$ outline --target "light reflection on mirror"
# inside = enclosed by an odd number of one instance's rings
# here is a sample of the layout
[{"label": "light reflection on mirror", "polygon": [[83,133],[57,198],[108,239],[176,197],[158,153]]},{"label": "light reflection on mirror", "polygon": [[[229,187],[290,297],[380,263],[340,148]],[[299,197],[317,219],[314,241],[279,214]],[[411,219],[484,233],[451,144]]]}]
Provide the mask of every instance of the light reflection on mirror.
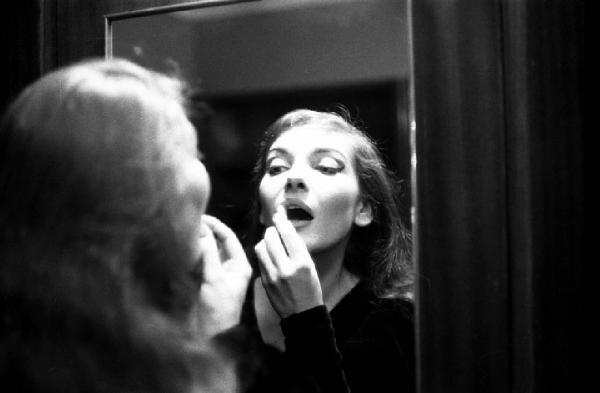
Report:
[{"label": "light reflection on mirror", "polygon": [[204,114],[195,119],[199,133],[199,141],[213,185],[213,192],[208,212],[220,217],[242,237],[249,221],[248,214],[252,192],[250,180],[259,137],[269,124],[288,110],[302,107],[319,110],[335,110],[341,105],[348,109],[353,119],[376,140],[386,156],[390,166],[403,181],[402,205],[404,221],[410,227],[410,179],[409,106],[410,58],[406,0],[264,0],[207,6],[196,9],[113,15],[107,17],[108,55],[128,58],[148,67],[165,72],[176,72],[198,89],[197,101],[206,107]]}]

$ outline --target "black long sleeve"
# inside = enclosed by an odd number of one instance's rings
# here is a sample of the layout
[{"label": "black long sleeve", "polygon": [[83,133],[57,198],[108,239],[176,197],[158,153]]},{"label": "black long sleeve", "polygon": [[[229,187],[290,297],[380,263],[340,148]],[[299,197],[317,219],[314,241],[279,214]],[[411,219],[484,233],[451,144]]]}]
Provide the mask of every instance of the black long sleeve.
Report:
[{"label": "black long sleeve", "polygon": [[[409,301],[400,299],[387,300],[377,298],[359,284],[329,313],[323,305],[283,319],[281,325],[285,338],[286,349],[284,353],[261,341],[260,360],[250,392],[298,392],[307,393],[314,392],[343,393],[400,392],[414,393],[415,389],[415,371],[413,305]],[[260,338],[252,309],[248,308],[247,320]]]},{"label": "black long sleeve", "polygon": [[281,321],[281,327],[285,337],[285,345],[286,349],[284,354],[287,363],[293,373],[299,375],[295,379],[305,385],[305,391],[321,391],[335,393],[348,393],[349,389],[342,364],[342,356],[337,347],[334,331],[329,313],[324,305],[293,315]]}]

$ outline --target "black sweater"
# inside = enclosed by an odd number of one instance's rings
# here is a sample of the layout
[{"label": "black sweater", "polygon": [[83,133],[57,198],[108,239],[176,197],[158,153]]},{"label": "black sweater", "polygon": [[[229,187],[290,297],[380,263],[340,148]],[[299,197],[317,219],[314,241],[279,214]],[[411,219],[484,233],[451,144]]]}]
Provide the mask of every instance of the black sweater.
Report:
[{"label": "black sweater", "polygon": [[402,299],[379,299],[368,290],[364,284],[358,283],[329,313],[324,306],[316,307],[283,319],[281,325],[285,338],[285,353],[263,342],[260,335],[254,309],[253,293],[251,289],[245,303],[242,324],[245,328],[244,340],[245,356],[240,369],[243,391],[247,393],[324,392],[332,393],[343,392],[361,393],[366,392],[404,392],[413,393],[415,389],[415,361],[413,303]]}]

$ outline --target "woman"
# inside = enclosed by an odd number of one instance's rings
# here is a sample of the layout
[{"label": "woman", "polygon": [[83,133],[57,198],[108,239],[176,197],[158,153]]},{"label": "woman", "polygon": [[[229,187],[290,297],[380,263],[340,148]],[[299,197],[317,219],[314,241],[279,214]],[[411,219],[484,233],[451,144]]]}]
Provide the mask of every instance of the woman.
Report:
[{"label": "woman", "polygon": [[238,323],[250,273],[243,249],[231,231],[215,218],[204,215],[210,191],[209,176],[198,158],[195,129],[187,118],[183,83],[123,60],[88,60],[47,74],[24,90],[7,111],[0,126],[0,319],[0,379],[17,392],[232,392],[237,384],[233,368],[213,345],[213,337]]},{"label": "woman", "polygon": [[255,391],[334,392],[414,392],[414,333],[411,298],[410,237],[400,219],[394,193],[394,184],[373,142],[340,115],[297,109],[282,116],[267,131],[261,146],[255,174],[258,182],[258,219],[265,233],[255,247],[260,277],[251,285],[243,319],[259,333],[263,343],[264,366],[255,387]]}]

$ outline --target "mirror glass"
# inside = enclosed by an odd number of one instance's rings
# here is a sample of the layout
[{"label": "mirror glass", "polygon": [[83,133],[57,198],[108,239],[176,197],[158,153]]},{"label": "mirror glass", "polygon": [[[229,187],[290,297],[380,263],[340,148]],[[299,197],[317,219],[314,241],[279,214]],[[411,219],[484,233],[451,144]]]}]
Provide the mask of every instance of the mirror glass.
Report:
[{"label": "mirror glass", "polygon": [[213,185],[213,192],[208,212],[219,217],[243,237],[249,221],[248,213],[252,194],[251,173],[260,136],[267,126],[283,113],[300,107],[329,111],[344,107],[355,121],[376,140],[386,156],[390,166],[402,181],[402,215],[411,227],[410,66],[410,50],[407,12],[408,0],[263,0],[234,2],[223,1],[195,2],[196,7],[165,7],[107,16],[107,56],[126,57],[150,68],[169,73],[176,72],[191,84],[195,91],[194,102],[205,109],[196,120],[200,145]]}]

